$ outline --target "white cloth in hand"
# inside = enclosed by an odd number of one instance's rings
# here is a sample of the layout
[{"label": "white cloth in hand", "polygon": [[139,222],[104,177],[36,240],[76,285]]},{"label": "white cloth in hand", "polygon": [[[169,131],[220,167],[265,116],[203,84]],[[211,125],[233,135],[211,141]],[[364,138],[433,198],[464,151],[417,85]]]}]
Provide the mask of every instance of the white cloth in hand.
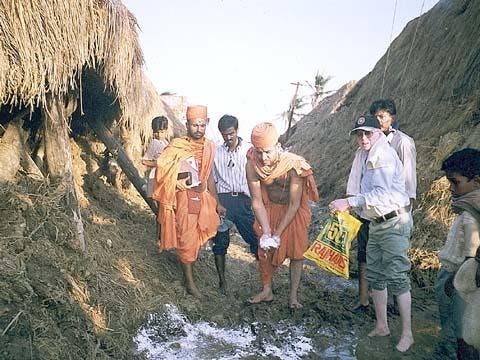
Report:
[{"label": "white cloth in hand", "polygon": [[269,234],[263,234],[260,238],[259,244],[260,242],[260,246],[263,250],[267,250],[270,248],[277,248],[278,246],[277,241]]},{"label": "white cloth in hand", "polygon": [[276,235],[273,235],[271,238],[275,241],[276,245],[275,248],[278,248],[280,245],[280,236]]}]

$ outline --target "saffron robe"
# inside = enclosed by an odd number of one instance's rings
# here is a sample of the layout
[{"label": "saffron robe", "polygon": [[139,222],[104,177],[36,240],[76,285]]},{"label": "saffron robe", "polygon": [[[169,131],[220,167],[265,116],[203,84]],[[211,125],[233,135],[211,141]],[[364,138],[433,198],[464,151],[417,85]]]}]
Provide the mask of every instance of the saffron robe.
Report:
[{"label": "saffron robe", "polygon": [[[207,190],[207,183],[213,167],[215,150],[215,144],[207,139],[195,140],[188,137],[181,137],[173,140],[165,149],[157,160],[157,165],[153,197],[160,204],[157,219],[161,226],[161,232],[159,240],[159,251],[175,249],[182,263],[193,263],[197,258],[200,247],[216,234],[219,223],[219,219],[216,209],[217,203],[215,197]],[[205,190],[199,192],[191,190],[180,190],[176,188],[178,174],[181,162],[193,156],[197,162],[199,173],[199,178]]]},{"label": "saffron robe", "polygon": [[[259,267],[263,285],[271,283],[272,277],[276,266],[281,265],[286,258],[294,260],[302,260],[304,252],[308,249],[308,230],[311,219],[311,212],[308,203],[309,200],[314,201],[319,201],[319,196],[311,166],[301,157],[292,153],[284,152],[280,154],[280,159],[275,165],[267,167],[258,163],[254,153],[254,147],[247,152],[247,158],[253,162],[257,175],[260,179],[262,194],[262,199],[268,215],[270,227],[273,233],[284,216],[288,208],[288,204],[277,204],[270,201],[266,187],[267,185],[272,183],[276,178],[283,177],[291,170],[294,170],[298,176],[305,178],[300,206],[294,218],[282,233],[280,237],[281,239],[279,248],[266,252],[259,247]],[[259,222],[255,221],[254,228],[259,238],[263,234]]]}]

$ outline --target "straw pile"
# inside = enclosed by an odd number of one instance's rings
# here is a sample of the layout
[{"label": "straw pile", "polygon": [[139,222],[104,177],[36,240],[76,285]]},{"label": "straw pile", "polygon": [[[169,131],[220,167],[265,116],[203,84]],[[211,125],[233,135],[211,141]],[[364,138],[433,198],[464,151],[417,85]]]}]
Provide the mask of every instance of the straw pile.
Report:
[{"label": "straw pile", "polygon": [[466,146],[478,147],[480,143],[480,128],[478,119],[480,110],[480,38],[477,31],[480,26],[480,2],[453,0],[440,2],[427,13],[409,23],[403,31],[391,44],[388,65],[386,55],[379,60],[374,69],[351,89],[338,110],[330,115],[323,115],[322,104],[297,125],[296,131],[286,145],[294,152],[304,155],[314,168],[319,191],[325,202],[344,195],[348,176],[356,146],[355,142],[348,134],[356,117],[368,111],[371,102],[379,98],[391,98],[395,100],[401,129],[414,138],[417,149],[417,172],[418,184],[416,209],[414,213],[415,229],[412,238],[412,251],[415,268],[414,272],[423,268],[437,268],[436,252],[444,242],[451,217],[448,207],[449,197],[445,182],[439,169],[442,160],[452,152]]},{"label": "straw pile", "polygon": [[99,166],[93,158],[86,165],[80,157],[75,157],[75,165],[83,179],[81,190],[84,223],[88,246],[85,258],[72,244],[75,228],[70,215],[65,214],[63,200],[64,190],[59,184],[19,177],[17,184],[0,184],[0,256],[0,358],[17,359],[83,359],[92,358],[115,359],[132,358],[132,336],[147,314],[153,311],[161,304],[183,292],[183,286],[173,284],[178,278],[176,273],[181,271],[175,261],[167,256],[162,258],[157,255],[154,220],[148,209],[134,204],[142,203],[139,196],[132,193],[122,194],[107,184],[104,178],[79,170]]}]

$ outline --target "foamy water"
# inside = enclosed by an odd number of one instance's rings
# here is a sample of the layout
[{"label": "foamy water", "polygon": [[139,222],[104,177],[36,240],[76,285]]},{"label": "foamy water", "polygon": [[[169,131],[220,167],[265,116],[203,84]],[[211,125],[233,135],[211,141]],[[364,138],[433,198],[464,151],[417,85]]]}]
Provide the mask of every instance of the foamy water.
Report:
[{"label": "foamy water", "polygon": [[[356,339],[352,334],[346,343],[340,348],[328,345],[326,349],[315,349],[310,338],[305,335],[304,327],[283,321],[272,324],[253,323],[248,326],[227,329],[219,327],[215,324],[202,321],[191,323],[174,305],[166,304],[162,314],[152,314],[146,324],[139,331],[134,340],[138,351],[145,353],[148,358],[154,360],[164,359],[203,360],[215,360],[240,359],[250,356],[273,356],[283,360],[292,360],[299,359],[308,354],[315,354],[325,359],[331,358],[348,360],[356,358],[353,356]],[[338,334],[333,330],[323,330],[319,331],[324,338],[338,338]]]}]

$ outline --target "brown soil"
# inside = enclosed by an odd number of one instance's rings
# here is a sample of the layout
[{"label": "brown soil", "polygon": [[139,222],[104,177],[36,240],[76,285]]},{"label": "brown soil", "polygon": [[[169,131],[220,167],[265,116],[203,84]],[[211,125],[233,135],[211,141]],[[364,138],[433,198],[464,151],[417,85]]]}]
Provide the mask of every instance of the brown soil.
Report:
[{"label": "brown soil", "polygon": [[[379,341],[367,339],[366,334],[374,323],[371,315],[356,315],[346,310],[356,299],[355,280],[349,286],[341,285],[335,277],[327,276],[312,264],[306,263],[300,294],[304,309],[291,314],[288,308],[288,266],[282,266],[276,275],[274,284],[275,298],[273,303],[249,306],[244,301],[260,290],[257,266],[253,257],[248,254],[242,239],[233,234],[227,262],[228,295],[220,295],[217,289],[217,276],[211,251],[203,251],[195,267],[197,283],[204,295],[204,300],[195,300],[185,292],[180,268],[173,253],[158,253],[155,237],[156,229],[154,218],[140,197],[129,190],[120,191],[108,183],[100,171],[100,156],[79,156],[87,152],[72,144],[77,155],[75,161],[88,247],[88,251],[84,258],[73,244],[74,228],[71,218],[63,212],[63,189],[54,184],[19,177],[16,185],[0,184],[0,259],[0,332],[0,359],[85,359],[92,358],[129,359],[134,356],[133,336],[149,314],[157,312],[167,303],[175,304],[191,321],[205,320],[226,328],[255,323],[268,324],[284,321],[305,326],[307,335],[321,348],[342,343],[342,338],[325,338],[319,330],[332,327],[341,335],[353,331],[359,338],[356,353],[358,358],[383,358],[387,347],[394,359],[393,346],[399,330],[398,317],[392,319],[392,338]],[[431,350],[438,332],[431,288],[414,289],[414,311],[416,343],[412,359]],[[323,215],[320,207],[312,225],[312,234],[317,233]],[[316,358],[314,353],[305,358]]]}]

